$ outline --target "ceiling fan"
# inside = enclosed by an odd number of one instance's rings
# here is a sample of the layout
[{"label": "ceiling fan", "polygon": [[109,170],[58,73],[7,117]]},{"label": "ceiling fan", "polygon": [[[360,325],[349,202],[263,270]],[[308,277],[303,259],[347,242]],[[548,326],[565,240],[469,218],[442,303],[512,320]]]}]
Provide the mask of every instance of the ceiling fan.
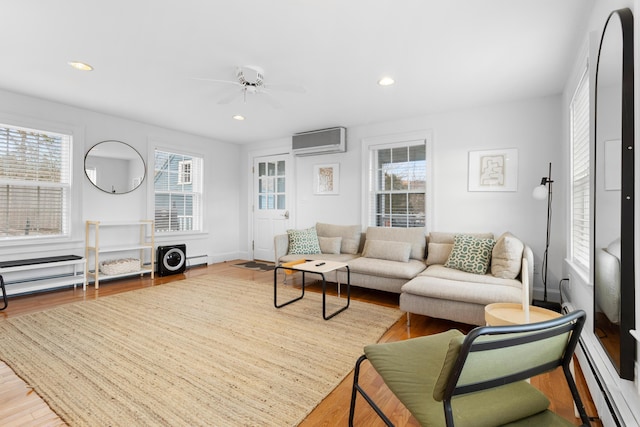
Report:
[{"label": "ceiling fan", "polygon": [[293,84],[265,84],[264,71],[261,67],[252,65],[245,65],[236,68],[236,76],[237,80],[228,80],[205,78],[193,78],[196,80],[235,85],[240,91],[235,90],[218,100],[217,104],[228,104],[237,98],[241,97],[246,104],[247,98],[247,94],[261,95],[268,104],[275,108],[280,108],[281,104],[272,97],[271,92],[278,91],[297,93],[305,93],[306,89],[301,86]]}]

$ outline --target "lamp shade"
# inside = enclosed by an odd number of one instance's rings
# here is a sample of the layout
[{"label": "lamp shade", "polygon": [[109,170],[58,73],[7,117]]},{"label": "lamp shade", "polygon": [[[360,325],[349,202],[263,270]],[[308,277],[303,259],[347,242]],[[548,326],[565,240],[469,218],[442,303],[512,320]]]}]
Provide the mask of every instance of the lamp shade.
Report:
[{"label": "lamp shade", "polygon": [[540,200],[544,200],[547,196],[548,192],[547,186],[545,185],[540,185],[535,187],[532,194],[534,199]]}]

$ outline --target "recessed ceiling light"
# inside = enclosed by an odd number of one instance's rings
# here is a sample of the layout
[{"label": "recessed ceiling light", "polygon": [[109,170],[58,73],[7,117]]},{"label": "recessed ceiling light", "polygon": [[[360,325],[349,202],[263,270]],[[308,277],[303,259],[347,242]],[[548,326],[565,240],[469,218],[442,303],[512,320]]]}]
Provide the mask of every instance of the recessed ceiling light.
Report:
[{"label": "recessed ceiling light", "polygon": [[233,116],[233,119],[240,121],[246,120],[245,119],[245,117],[241,115],[238,114]]},{"label": "recessed ceiling light", "polygon": [[393,85],[395,82],[393,78],[386,76],[384,77],[382,77],[379,81],[378,79],[378,84],[382,86],[386,86]]},{"label": "recessed ceiling light", "polygon": [[68,64],[74,68],[81,71],[92,71],[93,67],[87,63],[75,61],[68,62]]}]

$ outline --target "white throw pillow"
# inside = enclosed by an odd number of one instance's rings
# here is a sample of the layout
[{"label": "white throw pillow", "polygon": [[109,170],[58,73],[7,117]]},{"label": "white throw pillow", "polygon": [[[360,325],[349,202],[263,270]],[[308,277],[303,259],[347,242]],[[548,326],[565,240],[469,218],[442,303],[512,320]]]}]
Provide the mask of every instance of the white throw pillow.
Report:
[{"label": "white throw pillow", "polygon": [[491,268],[491,273],[493,276],[507,279],[515,279],[519,274],[521,269],[524,244],[517,238],[509,232],[505,232],[498,239],[492,251]]},{"label": "white throw pillow", "polygon": [[428,245],[427,257],[426,261],[427,265],[431,265],[435,264],[444,265],[449,257],[453,247],[453,243],[435,243],[429,242]]},{"label": "white throw pillow", "polygon": [[318,239],[321,251],[324,254],[340,254],[341,247],[342,237],[324,237],[318,236]]},{"label": "white throw pillow", "polygon": [[619,238],[609,244],[609,246],[605,250],[618,259],[622,258],[621,257],[621,242]]},{"label": "white throw pillow", "polygon": [[358,253],[360,244],[361,228],[359,225],[338,225],[322,223],[316,223],[316,228],[318,237],[341,237],[341,248],[340,253],[349,254],[354,254]]},{"label": "white throw pillow", "polygon": [[379,259],[402,262],[408,262],[411,253],[412,245],[407,242],[388,241],[376,240],[366,240],[363,252],[363,257]]}]

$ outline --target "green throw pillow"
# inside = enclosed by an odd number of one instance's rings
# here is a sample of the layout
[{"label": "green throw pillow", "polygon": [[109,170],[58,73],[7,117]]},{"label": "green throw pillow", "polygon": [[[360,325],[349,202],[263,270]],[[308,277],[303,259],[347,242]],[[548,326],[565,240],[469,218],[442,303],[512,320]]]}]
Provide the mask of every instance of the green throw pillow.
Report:
[{"label": "green throw pillow", "polygon": [[287,230],[289,241],[289,254],[320,254],[321,251],[315,226],[304,230]]},{"label": "green throw pillow", "polygon": [[454,237],[454,244],[450,255],[444,266],[471,273],[482,274],[486,274],[490,263],[493,248],[495,244],[495,240],[491,239],[482,239],[467,235],[460,234]]}]

